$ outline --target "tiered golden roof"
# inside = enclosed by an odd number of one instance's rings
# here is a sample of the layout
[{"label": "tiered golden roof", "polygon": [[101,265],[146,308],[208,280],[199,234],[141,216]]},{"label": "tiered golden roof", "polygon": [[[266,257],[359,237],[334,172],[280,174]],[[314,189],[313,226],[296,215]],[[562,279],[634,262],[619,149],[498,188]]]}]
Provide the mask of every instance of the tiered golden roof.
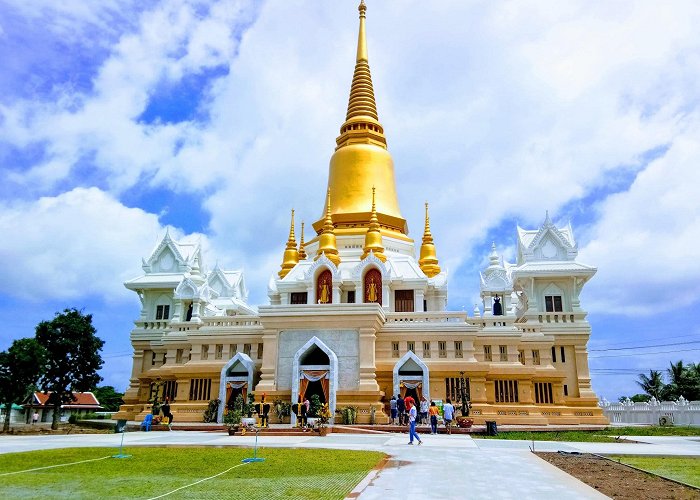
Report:
[{"label": "tiered golden roof", "polygon": [[[366,210],[370,203],[368,196],[372,187],[376,185],[376,211],[381,230],[387,234],[406,235],[408,231],[406,222],[400,213],[395,184],[393,161],[387,149],[383,127],[379,122],[369,66],[365,29],[366,7],[363,0],[359,7],[360,19],[356,63],[351,88],[346,118],[340,130],[340,136],[336,139],[337,147],[330,161],[328,185],[329,196],[325,204],[331,203],[331,215],[337,232],[355,234],[367,228],[370,215]],[[319,235],[325,222],[325,216],[312,224]]]},{"label": "tiered golden roof", "polygon": [[313,260],[318,260],[322,254],[325,254],[327,258],[337,266],[340,264],[340,258],[337,247],[333,221],[331,215],[331,196],[330,191],[327,194],[327,203],[326,214],[322,231],[319,237],[319,245],[316,256]]},{"label": "tiered golden roof", "polygon": [[368,228],[365,237],[365,243],[361,259],[365,259],[369,255],[370,251],[383,262],[385,262],[387,258],[384,254],[384,248],[382,245],[382,238],[376,210],[375,199],[375,189],[373,186],[372,191],[372,203],[371,214]]},{"label": "tiered golden roof", "polygon": [[427,201],[425,204],[425,225],[423,238],[420,253],[419,265],[424,274],[430,278],[431,278],[440,273],[441,269],[438,264],[436,250],[430,228],[428,206]]},{"label": "tiered golden roof", "polygon": [[291,210],[291,218],[290,231],[283,258],[283,262],[281,265],[281,269],[277,274],[283,279],[299,261],[299,253],[296,244],[294,230],[294,209]]}]

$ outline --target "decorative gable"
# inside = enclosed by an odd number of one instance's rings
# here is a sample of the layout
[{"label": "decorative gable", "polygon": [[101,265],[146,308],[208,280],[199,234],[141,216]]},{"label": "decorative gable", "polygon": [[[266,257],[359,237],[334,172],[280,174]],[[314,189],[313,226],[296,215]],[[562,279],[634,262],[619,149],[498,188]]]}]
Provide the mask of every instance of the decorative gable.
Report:
[{"label": "decorative gable", "polygon": [[547,212],[545,220],[537,232],[518,229],[518,259],[519,263],[531,261],[570,261],[575,260],[578,252],[578,248],[577,244],[574,240],[570,225],[563,228],[557,228],[550,219]]},{"label": "decorative gable", "polygon": [[168,229],[160,243],[152,253],[148,260],[142,259],[142,267],[147,274],[154,273],[169,273],[188,272],[191,268],[179,249],[177,243],[171,238]]}]

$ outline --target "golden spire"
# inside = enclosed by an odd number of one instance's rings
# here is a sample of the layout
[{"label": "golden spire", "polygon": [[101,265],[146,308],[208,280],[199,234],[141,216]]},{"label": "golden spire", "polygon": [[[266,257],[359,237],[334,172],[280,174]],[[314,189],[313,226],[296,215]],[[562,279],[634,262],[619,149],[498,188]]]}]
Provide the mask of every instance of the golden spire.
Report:
[{"label": "golden spire", "polygon": [[439,266],[435,247],[430,229],[428,206],[427,201],[425,204],[425,228],[420,253],[419,265],[424,274],[430,278],[431,278],[440,273],[441,270]]},{"label": "golden spire", "polygon": [[325,253],[326,257],[338,267],[340,260],[336,243],[336,238],[331,213],[331,198],[330,187],[327,194],[327,204],[325,220],[319,239],[319,246],[315,260],[319,259],[321,255]]},{"label": "golden spire", "polygon": [[[368,198],[370,188],[376,185],[376,200],[377,216],[383,232],[407,234],[407,224],[400,212],[395,183],[393,161],[387,149],[383,128],[379,121],[368,60],[365,24],[367,8],[363,0],[359,6],[359,27],[356,62],[351,86],[346,119],[340,129],[340,136],[336,139],[337,147],[330,161],[328,185],[333,197],[331,212],[338,231],[355,234],[367,228],[369,214],[366,209],[370,204]],[[313,225],[319,235],[324,221],[323,216]]]},{"label": "golden spire", "polygon": [[283,258],[283,262],[281,265],[281,269],[277,274],[283,279],[299,261],[299,254],[297,250],[294,231],[294,209],[291,210],[291,222],[289,235]]},{"label": "golden spire", "polygon": [[386,258],[382,244],[382,237],[378,220],[375,203],[375,189],[373,186],[372,191],[372,207],[369,226],[365,236],[365,243],[361,259],[365,259],[369,254],[371,250],[382,262],[386,262]]},{"label": "golden spire", "polygon": [[299,260],[304,260],[308,257],[305,251],[304,236],[304,228],[305,224],[302,220],[301,227],[301,235],[298,252]]}]

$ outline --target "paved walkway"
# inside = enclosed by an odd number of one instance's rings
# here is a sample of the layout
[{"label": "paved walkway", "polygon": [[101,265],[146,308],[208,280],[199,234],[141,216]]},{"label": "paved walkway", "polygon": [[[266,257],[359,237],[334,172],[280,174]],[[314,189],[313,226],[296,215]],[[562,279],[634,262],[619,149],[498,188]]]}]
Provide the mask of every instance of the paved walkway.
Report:
[{"label": "paved walkway", "polygon": [[[517,499],[529,498],[548,499],[583,499],[606,498],[595,490],[530,453],[532,442],[476,439],[463,435],[421,436],[425,444],[408,446],[406,434],[331,434],[326,437],[309,436],[287,437],[259,437],[259,447],[298,447],[375,450],[387,453],[391,457],[383,469],[357,487],[362,500],[399,498],[406,496],[408,484],[413,498],[437,498],[441,497]],[[676,455],[689,455],[700,456],[700,439],[675,437],[637,437],[641,444],[619,443],[578,443],[534,442],[537,451],[576,451],[602,453]],[[166,445],[215,446],[253,446],[255,436],[231,437],[222,433],[187,431],[167,432],[132,432],[124,435],[124,447]],[[118,447],[122,434],[86,434],[75,435],[0,436],[0,453],[69,447]]]}]

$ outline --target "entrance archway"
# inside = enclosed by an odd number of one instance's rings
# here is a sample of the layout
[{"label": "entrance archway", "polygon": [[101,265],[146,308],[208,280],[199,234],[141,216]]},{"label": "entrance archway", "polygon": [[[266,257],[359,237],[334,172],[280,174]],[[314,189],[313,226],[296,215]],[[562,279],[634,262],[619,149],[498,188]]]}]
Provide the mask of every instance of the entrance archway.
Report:
[{"label": "entrance archway", "polygon": [[395,365],[393,371],[393,377],[394,395],[411,395],[419,405],[422,396],[430,399],[429,372],[427,365],[413,352],[409,350]]},{"label": "entrance archway", "polygon": [[248,391],[253,390],[253,385],[254,363],[249,356],[239,351],[222,369],[220,379],[219,399],[221,402],[217,414],[217,422],[222,423],[225,408],[232,406],[238,394],[241,394],[245,401]]},{"label": "entrance archway", "polygon": [[[335,407],[337,386],[338,363],[336,354],[319,339],[314,336],[296,352],[293,363],[292,392],[292,402],[297,402],[300,397],[310,398],[311,394],[319,394],[320,402],[328,402],[331,415],[335,415]],[[293,426],[296,422],[296,417],[292,412],[291,421]]]}]

